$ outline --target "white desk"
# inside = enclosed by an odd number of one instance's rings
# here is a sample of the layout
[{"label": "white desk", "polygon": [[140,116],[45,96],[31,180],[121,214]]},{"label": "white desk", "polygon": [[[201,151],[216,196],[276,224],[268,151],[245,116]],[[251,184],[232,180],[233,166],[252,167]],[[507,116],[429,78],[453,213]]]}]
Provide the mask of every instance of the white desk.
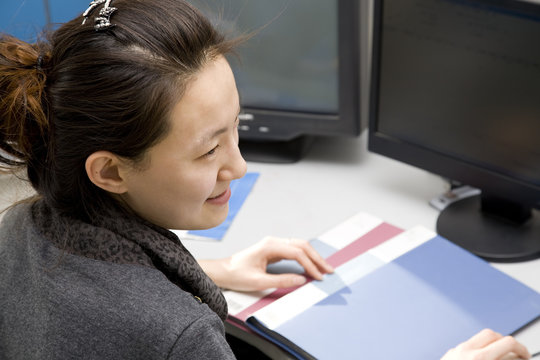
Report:
[{"label": "white desk", "polygon": [[[367,138],[365,132],[361,137],[354,139],[319,139],[304,159],[295,164],[276,164],[248,163],[248,171],[261,173],[259,178],[223,240],[218,242],[202,241],[183,241],[197,258],[215,258],[227,256],[257,241],[267,235],[311,239],[358,212],[365,211],[404,229],[420,224],[434,230],[438,212],[428,204],[429,200],[447,190],[444,180],[430,173],[367,151]],[[528,262],[511,264],[493,264],[498,268],[540,292],[540,259]],[[540,321],[515,336],[533,352],[540,351]]]}]

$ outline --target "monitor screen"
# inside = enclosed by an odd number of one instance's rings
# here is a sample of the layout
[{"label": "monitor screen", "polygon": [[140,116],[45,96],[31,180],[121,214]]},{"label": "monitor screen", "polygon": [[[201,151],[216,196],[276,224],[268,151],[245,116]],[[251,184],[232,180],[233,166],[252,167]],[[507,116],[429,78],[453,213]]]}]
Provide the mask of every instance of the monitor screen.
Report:
[{"label": "monitor screen", "polygon": [[471,251],[492,261],[511,261],[524,260],[540,256],[540,232],[538,215],[534,209],[540,207],[540,47],[540,5],[519,1],[489,0],[383,0],[375,4],[373,64],[369,140],[370,150],[422,168],[459,182],[479,188],[483,194],[453,204],[442,212],[437,223],[437,232]]},{"label": "monitor screen", "polygon": [[246,149],[248,142],[256,142],[250,146],[261,149],[264,143],[283,145],[290,144],[302,137],[311,135],[334,136],[344,135],[357,136],[361,130],[360,101],[360,83],[361,69],[359,64],[361,51],[360,18],[361,11],[359,2],[338,0],[227,0],[221,1],[199,0],[192,2],[229,36],[251,34],[250,38],[237,49],[238,59],[233,56],[229,58],[237,83],[241,99],[242,110],[239,129],[242,149]]},{"label": "monitor screen", "polygon": [[289,112],[310,112],[329,115],[338,113],[338,20],[338,9],[335,1],[313,0],[282,1],[236,1],[228,12],[239,14],[235,26],[239,29],[259,29],[251,40],[241,50],[241,63],[234,63],[237,83],[242,92],[242,101],[245,106],[263,109],[274,109]]}]

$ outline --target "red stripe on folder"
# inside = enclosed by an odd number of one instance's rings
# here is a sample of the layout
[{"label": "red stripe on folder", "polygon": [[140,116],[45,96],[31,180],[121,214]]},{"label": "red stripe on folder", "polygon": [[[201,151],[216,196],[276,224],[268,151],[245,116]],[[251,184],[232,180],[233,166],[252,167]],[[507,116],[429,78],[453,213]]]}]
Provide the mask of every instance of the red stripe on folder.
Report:
[{"label": "red stripe on folder", "polygon": [[347,262],[352,259],[404,231],[402,229],[387,223],[383,223],[366,234],[330,256],[326,259],[333,267],[337,267]]},{"label": "red stripe on folder", "polygon": [[[332,267],[337,267],[391,238],[404,231],[402,229],[387,223],[383,223],[333,254],[326,259]],[[263,297],[256,302],[239,313],[228,315],[244,321],[255,312],[261,309],[267,305],[287,294],[299,288],[300,286],[296,287],[277,289],[273,292]]]}]

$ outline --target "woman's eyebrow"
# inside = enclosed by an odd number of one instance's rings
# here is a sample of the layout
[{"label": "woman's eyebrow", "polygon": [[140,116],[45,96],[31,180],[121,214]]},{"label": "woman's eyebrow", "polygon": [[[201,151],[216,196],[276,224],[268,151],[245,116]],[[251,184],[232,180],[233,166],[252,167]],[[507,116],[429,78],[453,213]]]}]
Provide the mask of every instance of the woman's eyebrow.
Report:
[{"label": "woman's eyebrow", "polygon": [[[226,132],[231,127],[226,126],[216,130],[213,132],[204,135],[200,138],[199,143],[203,143],[208,142],[212,139]],[[241,111],[241,107],[239,104],[237,113],[234,119],[233,123],[235,123]]]}]

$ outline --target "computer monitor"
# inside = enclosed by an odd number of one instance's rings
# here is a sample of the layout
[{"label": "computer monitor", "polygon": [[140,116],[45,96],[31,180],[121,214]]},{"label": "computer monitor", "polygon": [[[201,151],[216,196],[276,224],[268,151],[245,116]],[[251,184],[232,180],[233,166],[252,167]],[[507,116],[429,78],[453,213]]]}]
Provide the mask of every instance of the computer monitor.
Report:
[{"label": "computer monitor", "polygon": [[361,15],[365,2],[342,0],[197,0],[191,2],[197,7],[221,29],[231,36],[251,34],[251,38],[237,49],[238,57],[230,57],[241,99],[242,112],[240,116],[240,147],[247,160],[286,162],[298,160],[303,154],[312,135],[331,136],[357,136],[361,130],[361,34]]},{"label": "computer monitor", "polygon": [[466,249],[488,260],[498,262],[521,261],[540,257],[540,224],[538,211],[540,198],[540,4],[521,1],[487,0],[384,0],[375,2],[369,141],[369,150],[480,189],[482,194],[452,204],[440,213],[436,225],[438,233]]}]

